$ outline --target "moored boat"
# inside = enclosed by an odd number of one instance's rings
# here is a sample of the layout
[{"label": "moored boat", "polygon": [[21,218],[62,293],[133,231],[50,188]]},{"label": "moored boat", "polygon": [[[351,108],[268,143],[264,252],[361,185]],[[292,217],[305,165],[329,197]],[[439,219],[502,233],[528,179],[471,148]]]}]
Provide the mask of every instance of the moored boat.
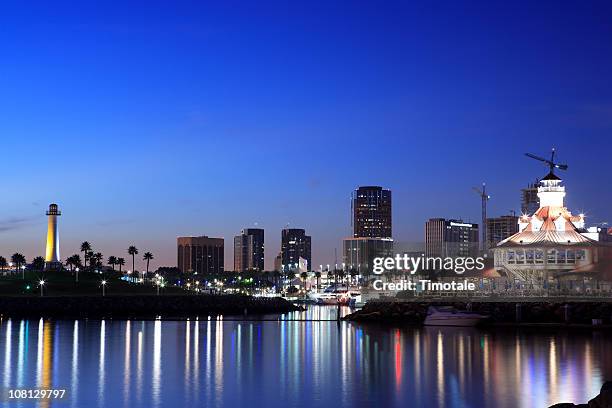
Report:
[{"label": "moored boat", "polygon": [[308,297],[317,304],[322,305],[336,305],[338,302],[338,298],[337,294],[332,293],[328,293],[322,292],[324,293],[310,293],[309,292]]}]

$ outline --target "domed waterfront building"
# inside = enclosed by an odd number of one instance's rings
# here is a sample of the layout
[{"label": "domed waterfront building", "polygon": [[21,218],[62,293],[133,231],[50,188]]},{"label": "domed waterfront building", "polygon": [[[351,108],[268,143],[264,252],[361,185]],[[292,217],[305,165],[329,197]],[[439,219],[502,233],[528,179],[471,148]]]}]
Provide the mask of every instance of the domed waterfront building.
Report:
[{"label": "domed waterfront building", "polygon": [[539,209],[532,215],[522,215],[519,219],[519,232],[500,242],[494,250],[494,267],[500,275],[525,281],[545,283],[552,280],[583,281],[590,278],[598,280],[612,280],[612,263],[610,257],[609,244],[610,236],[608,232],[598,228],[585,228],[584,214],[574,215],[564,206],[565,189],[560,178],[552,172],[540,180],[537,193],[540,203]]}]

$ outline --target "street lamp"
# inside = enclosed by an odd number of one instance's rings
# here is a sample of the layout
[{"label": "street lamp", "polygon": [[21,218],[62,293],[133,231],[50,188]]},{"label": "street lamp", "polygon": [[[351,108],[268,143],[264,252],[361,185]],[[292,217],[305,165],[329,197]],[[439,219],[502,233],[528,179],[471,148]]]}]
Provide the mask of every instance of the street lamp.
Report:
[{"label": "street lamp", "polygon": [[102,280],[101,282],[102,288],[102,295],[104,298],[105,294],[105,288],[107,284],[107,281],[106,280]]},{"label": "street lamp", "polygon": [[42,298],[43,294],[43,287],[45,283],[44,279],[39,281],[40,291],[40,295]]},{"label": "street lamp", "polygon": [[79,280],[78,279],[80,268],[78,267],[77,266],[75,270],[76,272],[76,282],[78,283]]},{"label": "street lamp", "polygon": [[21,266],[22,272],[22,279],[25,280],[25,267],[26,269],[25,265],[23,265]]},{"label": "street lamp", "polygon": [[162,287],[162,289],[165,285],[163,279],[164,278],[159,278],[156,280],[157,288],[157,294],[159,297],[160,293],[160,287]]}]

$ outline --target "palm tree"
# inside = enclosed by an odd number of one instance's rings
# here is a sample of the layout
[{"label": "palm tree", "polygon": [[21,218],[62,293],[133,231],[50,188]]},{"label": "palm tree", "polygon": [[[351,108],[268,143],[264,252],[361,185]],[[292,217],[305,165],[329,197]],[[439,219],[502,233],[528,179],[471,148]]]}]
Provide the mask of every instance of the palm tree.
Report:
[{"label": "palm tree", "polygon": [[17,269],[19,269],[22,265],[26,263],[26,261],[25,256],[19,253],[16,253],[11,256],[11,261],[16,268]]},{"label": "palm tree", "polygon": [[[22,254],[18,253],[14,253],[11,257],[11,261],[15,267],[16,271],[22,267],[23,266],[25,266],[26,260],[25,256]],[[25,274],[23,274],[24,279],[25,278]]]},{"label": "palm tree", "polygon": [[97,266],[96,257],[95,253],[93,251],[89,251],[91,252],[87,253],[87,258],[89,263],[90,269],[93,268],[94,268]]},{"label": "palm tree", "polygon": [[291,271],[287,269],[287,270],[283,272],[284,276],[284,280],[285,278],[288,282],[289,280],[289,285],[291,285],[291,283],[295,277],[295,274]]},{"label": "palm tree", "polygon": [[345,283],[344,282],[345,272],[342,270],[335,270],[335,272],[338,277],[340,281],[341,285]]},{"label": "palm tree", "polygon": [[95,253],[91,251],[88,255],[89,261],[90,263],[90,267],[100,267],[102,266],[102,262],[103,256],[100,252]]},{"label": "palm tree", "polygon": [[335,286],[335,281],[333,273],[328,269],[327,270],[327,275],[326,273],[328,285],[331,285],[331,281],[334,280],[334,282],[333,286]]},{"label": "palm tree", "polygon": [[119,257],[118,259],[117,257],[116,263],[119,267],[119,272],[122,272],[122,266],[125,265],[125,259],[121,257]]},{"label": "palm tree", "polygon": [[315,273],[316,281],[317,282],[316,284],[317,292],[320,288],[320,283],[321,273],[320,271],[316,271]]},{"label": "palm tree", "polygon": [[66,266],[72,273],[73,267],[74,269],[74,264],[72,262],[73,259],[71,255],[70,257],[67,257],[65,261]]},{"label": "palm tree", "polygon": [[88,266],[87,265],[88,254],[91,250],[92,249],[91,245],[88,241],[84,241],[81,245],[80,250],[82,252],[84,252],[84,267]]},{"label": "palm tree", "polygon": [[98,267],[102,267],[103,265],[103,254],[99,252],[97,252],[96,254],[95,252],[96,266]]},{"label": "palm tree", "polygon": [[300,275],[300,276],[302,279],[303,284],[303,288],[305,291],[306,281],[306,280],[308,276],[307,272],[302,272]]},{"label": "palm tree", "polygon": [[114,272],[115,269],[115,265],[117,264],[117,258],[114,256],[109,256],[108,261],[107,259],[107,264],[111,266]]},{"label": "palm tree", "polygon": [[357,270],[353,268],[349,271],[351,277],[355,280],[355,284],[358,284],[358,280],[357,277],[359,274]]},{"label": "palm tree", "polygon": [[74,254],[66,259],[66,265],[69,266],[71,273],[74,269],[74,268],[82,266],[81,265],[81,259],[79,255],[78,254]]},{"label": "palm tree", "polygon": [[5,257],[1,256],[0,257],[0,268],[4,271],[8,265],[7,259]]},{"label": "palm tree", "polygon": [[133,246],[129,246],[127,253],[132,256],[132,271],[135,272],[135,255],[138,254],[138,250],[135,246],[131,245]]},{"label": "palm tree", "polygon": [[93,267],[95,267],[95,255],[93,251],[88,251],[85,255],[86,259],[88,259],[90,264],[90,268]]},{"label": "palm tree", "polygon": [[143,257],[143,261],[144,259],[146,262],[146,272],[147,276],[149,272],[149,264],[150,260],[153,260],[154,258],[153,254],[150,252],[146,252]]},{"label": "palm tree", "polygon": [[43,257],[41,256],[39,256],[34,258],[31,264],[32,269],[40,272],[44,270],[45,265],[45,261]]}]

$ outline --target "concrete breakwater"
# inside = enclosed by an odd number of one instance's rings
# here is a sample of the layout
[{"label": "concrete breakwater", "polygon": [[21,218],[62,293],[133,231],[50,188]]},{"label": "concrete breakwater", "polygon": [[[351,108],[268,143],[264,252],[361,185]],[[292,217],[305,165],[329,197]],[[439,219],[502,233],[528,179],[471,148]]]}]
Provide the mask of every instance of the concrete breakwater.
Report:
[{"label": "concrete breakwater", "polygon": [[73,296],[51,297],[0,297],[0,315],[7,317],[93,318],[154,318],[160,316],[164,318],[179,318],[212,315],[275,314],[298,310],[296,306],[281,298],[256,298],[248,296],[232,295],[182,295],[178,296],[132,295],[130,296]]},{"label": "concrete breakwater", "polygon": [[490,316],[486,324],[526,324],[593,325],[604,327],[612,327],[612,302],[488,302],[484,301],[462,302],[442,301],[433,303],[426,302],[375,301],[368,303],[360,310],[346,316],[344,320],[366,322],[387,322],[419,325],[423,323],[430,305],[453,306],[460,310],[469,310]]}]

